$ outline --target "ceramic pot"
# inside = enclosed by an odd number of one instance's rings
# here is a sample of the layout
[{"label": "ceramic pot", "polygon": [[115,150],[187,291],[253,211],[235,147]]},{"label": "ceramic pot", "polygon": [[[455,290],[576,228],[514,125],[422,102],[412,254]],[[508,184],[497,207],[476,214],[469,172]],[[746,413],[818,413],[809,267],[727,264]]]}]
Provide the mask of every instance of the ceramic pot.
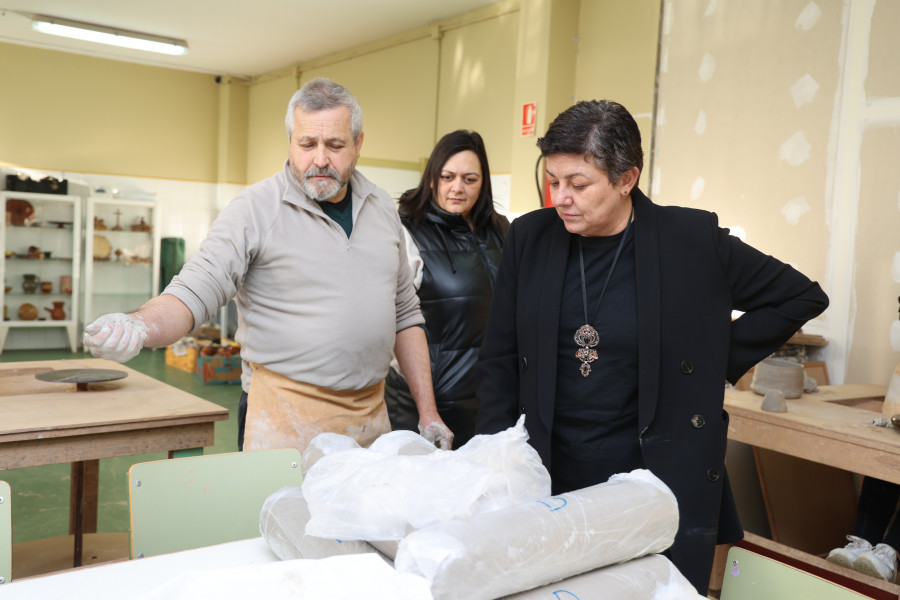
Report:
[{"label": "ceramic pot", "polygon": [[23,291],[28,294],[35,293],[36,290],[40,282],[40,280],[36,274],[24,274],[22,286],[23,286]]},{"label": "ceramic pot", "polygon": [[52,320],[65,320],[66,316],[64,309],[64,301],[53,301],[53,308],[45,308],[50,314]]},{"label": "ceramic pot", "polygon": [[72,279],[71,275],[62,275],[60,278],[60,282],[59,287],[60,293],[71,295],[72,293]]},{"label": "ceramic pot", "polygon": [[53,283],[50,281],[41,281],[40,286],[41,292],[44,294],[48,294],[52,293],[53,287]]},{"label": "ceramic pot", "polygon": [[33,304],[27,303],[23,303],[18,310],[18,316],[20,320],[24,320],[28,321],[33,320],[37,318],[38,312],[37,308]]}]

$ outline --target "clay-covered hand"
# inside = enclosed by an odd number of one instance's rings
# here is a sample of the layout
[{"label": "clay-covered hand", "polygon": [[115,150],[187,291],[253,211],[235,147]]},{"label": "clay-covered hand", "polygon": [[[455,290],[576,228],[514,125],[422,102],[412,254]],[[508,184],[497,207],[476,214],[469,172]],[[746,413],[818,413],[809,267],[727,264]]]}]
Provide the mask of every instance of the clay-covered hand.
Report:
[{"label": "clay-covered hand", "polygon": [[443,450],[451,450],[453,442],[454,434],[442,423],[438,421],[434,421],[427,425],[424,429],[419,425],[420,434],[428,441],[434,444]]},{"label": "clay-covered hand", "polygon": [[148,328],[144,323],[123,313],[111,313],[100,317],[85,327],[83,338],[83,348],[94,356],[119,362],[128,361],[139,353],[148,334]]}]

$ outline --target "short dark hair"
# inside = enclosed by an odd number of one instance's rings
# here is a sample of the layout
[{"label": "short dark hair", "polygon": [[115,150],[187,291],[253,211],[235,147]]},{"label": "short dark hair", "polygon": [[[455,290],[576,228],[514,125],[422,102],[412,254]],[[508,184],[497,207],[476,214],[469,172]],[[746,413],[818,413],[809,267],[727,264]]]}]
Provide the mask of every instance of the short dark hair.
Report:
[{"label": "short dark hair", "polygon": [[537,144],[544,157],[554,154],[578,154],[591,161],[604,172],[612,183],[618,183],[624,173],[634,167],[643,169],[643,156],[640,131],[632,115],[619,103],[606,100],[579,101],[558,115],[550,125],[545,136],[538,139]]},{"label": "short dark hair", "polygon": [[464,151],[473,151],[478,158],[482,174],[482,183],[479,196],[471,211],[471,221],[477,225],[487,220],[501,233],[501,218],[494,208],[490,175],[490,169],[483,139],[478,132],[460,129],[444,135],[436,144],[426,164],[422,178],[418,186],[404,194],[399,201],[400,212],[415,226],[419,226],[427,211],[428,205],[435,202],[436,193],[443,167],[452,156]]}]

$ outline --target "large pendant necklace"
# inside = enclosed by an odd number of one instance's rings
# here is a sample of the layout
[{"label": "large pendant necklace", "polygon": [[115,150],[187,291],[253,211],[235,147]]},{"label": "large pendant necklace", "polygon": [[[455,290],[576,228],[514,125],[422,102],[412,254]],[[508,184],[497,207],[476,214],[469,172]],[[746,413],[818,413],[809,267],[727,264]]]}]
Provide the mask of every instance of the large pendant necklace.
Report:
[{"label": "large pendant necklace", "polygon": [[[599,334],[589,323],[587,308],[586,289],[586,282],[582,242],[580,236],[578,237],[580,266],[581,286],[585,324],[577,329],[574,336],[574,340],[579,347],[574,356],[581,361],[580,372],[583,377],[587,377],[591,371],[591,362],[597,360],[598,355],[595,349],[599,342]],[[596,317],[597,312],[622,250],[635,212],[633,208],[627,225],[618,246],[598,300],[597,307],[594,312]]]}]

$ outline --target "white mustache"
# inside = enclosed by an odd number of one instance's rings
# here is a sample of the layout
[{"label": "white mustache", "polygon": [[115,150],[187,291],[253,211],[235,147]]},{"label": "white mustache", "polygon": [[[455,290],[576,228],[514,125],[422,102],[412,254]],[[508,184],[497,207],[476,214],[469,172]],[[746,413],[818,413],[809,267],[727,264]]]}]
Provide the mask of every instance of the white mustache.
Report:
[{"label": "white mustache", "polygon": [[304,175],[305,179],[310,179],[314,177],[321,176],[327,176],[332,178],[336,180],[340,180],[340,175],[335,169],[328,167],[323,168],[312,168],[308,170]]}]

